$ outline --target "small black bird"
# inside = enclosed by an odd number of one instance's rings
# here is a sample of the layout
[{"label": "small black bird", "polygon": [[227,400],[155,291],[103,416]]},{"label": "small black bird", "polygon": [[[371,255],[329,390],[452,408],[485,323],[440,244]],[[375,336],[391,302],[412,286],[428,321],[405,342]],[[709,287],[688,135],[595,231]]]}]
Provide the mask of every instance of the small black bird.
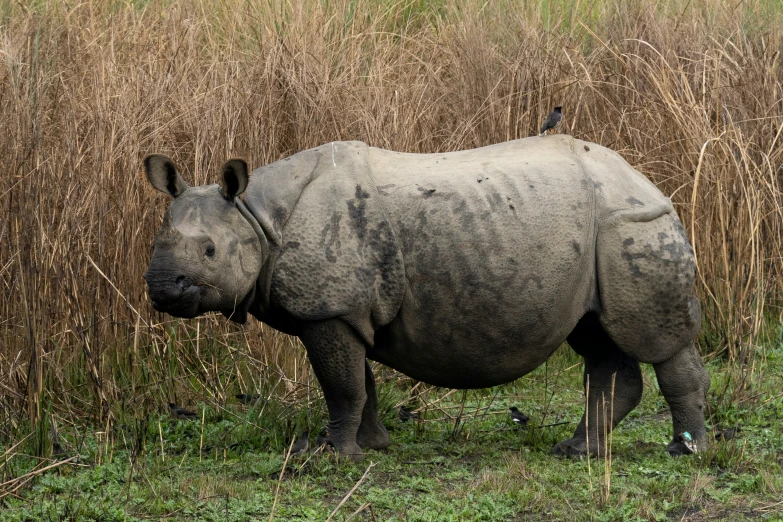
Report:
[{"label": "small black bird", "polygon": [[560,124],[562,120],[562,107],[560,106],[555,107],[553,112],[548,115],[543,124],[540,130],[539,136],[542,136],[550,130],[556,129]]},{"label": "small black bird", "polygon": [[718,430],[714,435],[715,440],[725,440],[727,441],[736,438],[741,431],[741,427],[735,427],[733,428],[729,428],[722,430]]},{"label": "small black bird", "polygon": [[260,398],[260,394],[248,393],[246,394],[238,394],[234,396],[243,404],[255,404]]},{"label": "small black bird", "polygon": [[305,431],[300,438],[293,445],[290,451],[290,457],[300,457],[308,450],[309,446],[309,432]]},{"label": "small black bird", "polygon": [[334,447],[332,443],[329,438],[328,431],[325,429],[318,434],[316,441],[316,445],[311,451],[316,453],[333,451]]},{"label": "small black bird", "polygon": [[184,420],[193,420],[198,418],[197,414],[186,409],[178,406],[174,403],[169,403],[170,412],[171,416],[177,419]]},{"label": "small black bird", "polygon": [[401,406],[398,413],[399,417],[401,421],[405,422],[418,419],[418,415],[405,406]]},{"label": "small black bird", "polygon": [[331,445],[331,442],[330,442],[328,433],[326,429],[324,429],[319,433],[317,437],[316,442],[317,447],[320,447],[325,445]]},{"label": "small black bird", "polygon": [[66,453],[61,444],[60,443],[60,439],[56,429],[53,429],[51,433],[52,444],[53,454],[54,457],[60,457],[65,455]]},{"label": "small black bird", "polygon": [[509,407],[510,413],[513,422],[521,426],[526,426],[529,420],[529,417],[523,413],[519,411],[517,407]]}]

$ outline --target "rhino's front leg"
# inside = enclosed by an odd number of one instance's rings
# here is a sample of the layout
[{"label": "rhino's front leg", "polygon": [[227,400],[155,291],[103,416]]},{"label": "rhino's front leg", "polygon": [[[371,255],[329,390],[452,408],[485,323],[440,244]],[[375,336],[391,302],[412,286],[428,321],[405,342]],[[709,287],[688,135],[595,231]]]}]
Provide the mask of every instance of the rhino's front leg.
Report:
[{"label": "rhino's front leg", "polygon": [[337,319],[308,324],[300,333],[300,337],[306,349],[315,374],[322,388],[329,413],[328,431],[330,440],[339,454],[350,456],[354,461],[362,460],[362,452],[357,442],[357,436],[367,398],[365,383],[366,350],[364,344],[349,325]]}]

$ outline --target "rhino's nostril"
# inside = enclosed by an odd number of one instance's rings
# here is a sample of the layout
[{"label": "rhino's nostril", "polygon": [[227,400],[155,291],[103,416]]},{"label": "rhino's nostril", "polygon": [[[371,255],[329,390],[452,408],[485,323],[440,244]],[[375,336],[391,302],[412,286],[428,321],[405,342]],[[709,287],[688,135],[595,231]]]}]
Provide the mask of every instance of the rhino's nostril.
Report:
[{"label": "rhino's nostril", "polygon": [[188,288],[192,285],[191,281],[184,276],[178,276],[176,280],[177,285],[179,286],[181,290],[184,290]]}]

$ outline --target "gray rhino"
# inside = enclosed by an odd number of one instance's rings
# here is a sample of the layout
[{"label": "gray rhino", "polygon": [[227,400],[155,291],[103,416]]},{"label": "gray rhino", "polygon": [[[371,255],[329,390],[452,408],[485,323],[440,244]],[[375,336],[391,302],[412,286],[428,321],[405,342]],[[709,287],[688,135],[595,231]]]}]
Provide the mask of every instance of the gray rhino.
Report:
[{"label": "gray rhino", "polygon": [[244,324],[249,314],[283,332],[301,337],[326,399],[331,441],[339,452],[360,459],[363,448],[382,449],[389,445],[389,436],[378,416],[374,377],[366,359],[377,361],[425,383],[452,388],[483,388],[510,382],[542,365],[565,340],[584,359],[590,434],[587,438],[584,416],[572,436],[554,446],[554,454],[602,454],[606,422],[614,427],[639,403],[643,389],[639,362],[653,364],[660,387],[672,411],[674,438],[666,448],[673,455],[695,452],[705,444],[704,407],[710,380],[693,342],[700,325],[700,306],[694,294],[695,258],[671,201],[612,150],[564,135],[528,138],[466,151],[432,154],[410,154],[377,149],[360,142],[335,142],[298,153],[249,173],[245,161],[234,159],[223,165],[221,184],[189,188],[169,158],[155,154],[144,159],[145,173],[153,187],[173,198],[155,239],[151,262],[145,276],[154,309],[187,319],[209,311],[220,311],[231,320]]}]

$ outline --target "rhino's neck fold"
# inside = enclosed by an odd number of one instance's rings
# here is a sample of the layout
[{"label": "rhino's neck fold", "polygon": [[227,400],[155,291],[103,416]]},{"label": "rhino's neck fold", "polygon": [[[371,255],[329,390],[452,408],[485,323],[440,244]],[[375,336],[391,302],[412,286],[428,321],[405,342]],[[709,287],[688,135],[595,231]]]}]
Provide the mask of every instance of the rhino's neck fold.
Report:
[{"label": "rhino's neck fold", "polygon": [[269,310],[271,279],[274,263],[277,257],[278,248],[272,249],[268,237],[254,213],[248,208],[242,200],[235,198],[236,207],[251,226],[255,232],[260,242],[261,262],[261,269],[256,281],[254,295],[252,299],[253,303],[247,303],[248,308],[254,303],[264,311]]},{"label": "rhino's neck fold", "polygon": [[253,229],[258,237],[261,244],[262,254],[265,256],[269,250],[269,241],[257,218],[248,208],[242,200],[238,198],[235,198],[235,203],[237,208]]}]

